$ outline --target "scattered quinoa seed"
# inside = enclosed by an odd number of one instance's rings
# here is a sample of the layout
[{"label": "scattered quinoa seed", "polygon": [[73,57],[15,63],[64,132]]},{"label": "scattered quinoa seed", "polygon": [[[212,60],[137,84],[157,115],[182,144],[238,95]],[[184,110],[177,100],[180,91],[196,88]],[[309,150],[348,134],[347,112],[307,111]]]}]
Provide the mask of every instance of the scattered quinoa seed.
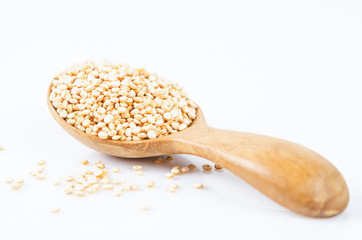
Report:
[{"label": "scattered quinoa seed", "polygon": [[115,188],[114,193],[115,196],[121,196],[122,194],[122,189],[118,187],[119,188]]},{"label": "scattered quinoa seed", "polygon": [[171,193],[172,193],[176,192],[177,188],[169,187],[167,187],[167,191]]},{"label": "scattered quinoa seed", "polygon": [[40,180],[44,180],[46,178],[44,174],[40,173],[36,175],[36,178]]},{"label": "scattered quinoa seed", "polygon": [[69,182],[73,181],[73,177],[72,176],[68,176],[64,179],[68,182]]},{"label": "scattered quinoa seed", "polygon": [[115,180],[114,183],[114,184],[119,185],[123,184],[121,183],[123,182],[119,180]]},{"label": "scattered quinoa seed", "polygon": [[12,178],[8,178],[10,179],[5,180],[5,183],[9,184],[14,182],[14,179]]},{"label": "scattered quinoa seed", "polygon": [[38,165],[42,166],[45,165],[46,161],[44,160],[40,160],[38,163]]},{"label": "scattered quinoa seed", "polygon": [[202,166],[204,171],[211,171],[212,169],[212,168],[209,164],[205,164]]},{"label": "scattered quinoa seed", "polygon": [[57,208],[54,208],[50,211],[53,213],[59,213],[60,212],[60,208],[56,207]]},{"label": "scattered quinoa seed", "polygon": [[157,164],[162,164],[163,162],[162,158],[158,158],[154,160],[154,163]]},{"label": "scattered quinoa seed", "polygon": [[180,170],[177,168],[173,168],[172,170],[171,168],[171,173],[175,175],[179,175],[180,174]]},{"label": "scattered quinoa seed", "polygon": [[216,170],[221,170],[222,168],[219,164],[215,164],[215,166],[214,166]]},{"label": "scattered quinoa seed", "polygon": [[193,186],[195,189],[200,189],[204,187],[203,184],[199,183],[194,183]]},{"label": "scattered quinoa seed", "polygon": [[113,190],[114,186],[111,184],[106,184],[105,186],[104,184],[104,189],[107,190]]},{"label": "scattered quinoa seed", "polygon": [[89,161],[87,160],[83,160],[82,163],[84,165],[88,165],[89,163]]},{"label": "scattered quinoa seed", "polygon": [[81,197],[85,196],[85,193],[82,191],[75,191],[76,196]]},{"label": "scattered quinoa seed", "polygon": [[166,159],[168,161],[173,161],[174,159],[174,157],[172,156],[167,156]]},{"label": "scattered quinoa seed", "polygon": [[114,168],[113,167],[112,172],[117,173],[121,172],[120,171],[120,169],[118,168]]},{"label": "scattered quinoa seed", "polygon": [[145,185],[149,188],[153,188],[155,186],[155,182],[154,181],[150,181]]},{"label": "scattered quinoa seed", "polygon": [[196,168],[196,165],[194,164],[189,164],[188,166],[189,170],[192,170]]},{"label": "scattered quinoa seed", "polygon": [[180,187],[175,183],[170,183],[168,186],[168,188],[173,188],[177,189]]},{"label": "scattered quinoa seed", "polygon": [[73,189],[70,187],[66,187],[64,191],[65,191],[65,193],[69,195],[73,193]]},{"label": "scattered quinoa seed", "polygon": [[171,172],[168,173],[167,174],[166,172],[165,177],[169,179],[174,178],[174,174]]},{"label": "scattered quinoa seed", "polygon": [[190,171],[188,167],[182,167],[181,170],[182,173],[188,173]]},{"label": "scattered quinoa seed", "polygon": [[11,187],[13,190],[17,190],[21,188],[22,184],[20,183],[14,183]]},{"label": "scattered quinoa seed", "polygon": [[132,171],[142,171],[142,166],[138,166],[136,165],[135,166],[134,165],[132,169],[134,170]]}]

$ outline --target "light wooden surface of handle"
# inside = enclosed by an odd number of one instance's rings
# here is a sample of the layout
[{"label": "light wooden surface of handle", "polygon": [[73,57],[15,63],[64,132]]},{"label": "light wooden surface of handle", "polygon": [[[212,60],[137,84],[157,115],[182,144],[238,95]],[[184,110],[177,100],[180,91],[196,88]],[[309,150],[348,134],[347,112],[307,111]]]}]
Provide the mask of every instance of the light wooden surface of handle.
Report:
[{"label": "light wooden surface of handle", "polygon": [[204,125],[193,129],[193,134],[186,134],[181,136],[176,140],[177,144],[178,152],[197,155],[210,160],[223,166],[240,177],[266,195],[275,201],[291,210],[304,215],[314,217],[328,217],[336,215],[343,211],[347,205],[349,197],[347,186],[340,172],[329,162],[324,158],[316,153],[300,145],[279,139],[255,134],[215,129]]}]

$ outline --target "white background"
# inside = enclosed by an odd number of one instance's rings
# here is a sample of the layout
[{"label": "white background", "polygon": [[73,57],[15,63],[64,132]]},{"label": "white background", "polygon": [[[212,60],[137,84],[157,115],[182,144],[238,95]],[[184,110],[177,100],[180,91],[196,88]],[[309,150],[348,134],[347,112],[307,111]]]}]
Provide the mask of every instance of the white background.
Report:
[{"label": "white background", "polygon": [[[122,239],[267,239],[361,239],[362,211],[361,167],[362,119],[361,107],[362,101],[362,5],[360,1],[193,1],[0,1],[0,145],[6,149],[0,152],[0,239]],[[191,98],[200,105],[210,126],[220,128],[257,133],[283,138],[307,146],[330,160],[344,175],[350,189],[350,205],[341,215],[328,219],[313,219],[297,215],[279,206],[227,171],[205,174],[199,170],[173,180],[182,187],[176,194],[165,192],[167,183],[163,175],[172,165],[155,166],[150,160],[125,160],[100,154],[80,144],[64,132],[51,117],[46,106],[46,91],[52,77],[72,64],[88,59],[99,60],[104,58],[117,62],[128,62],[133,66],[143,66],[182,85]],[[82,198],[65,195],[62,187],[52,186],[53,180],[77,173],[84,167],[79,162],[84,159],[104,161],[107,166],[121,168],[120,178],[142,184],[151,179],[156,181],[157,187],[127,194],[118,198],[105,191]],[[47,180],[35,180],[28,174],[40,159],[45,159]],[[186,155],[176,157],[176,164],[184,165],[192,162],[200,166],[208,160]],[[3,181],[10,177],[26,180],[20,191],[11,190]],[[130,169],[136,163],[144,166],[144,176],[135,176]],[[198,191],[190,186],[197,181],[204,183],[205,189]],[[148,203],[152,209],[143,213],[139,207]],[[50,208],[61,207],[61,213],[51,214]]]}]

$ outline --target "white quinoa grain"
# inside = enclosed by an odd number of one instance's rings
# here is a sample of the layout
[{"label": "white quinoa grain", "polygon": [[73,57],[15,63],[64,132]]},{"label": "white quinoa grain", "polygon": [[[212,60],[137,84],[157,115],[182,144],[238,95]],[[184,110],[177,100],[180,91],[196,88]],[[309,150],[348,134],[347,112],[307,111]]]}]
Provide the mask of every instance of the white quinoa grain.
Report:
[{"label": "white quinoa grain", "polygon": [[182,167],[181,170],[182,173],[188,173],[190,171],[188,167]]},{"label": "white quinoa grain", "polygon": [[147,135],[149,139],[153,139],[157,137],[157,136],[154,130],[151,130],[147,132]]},{"label": "white quinoa grain", "polygon": [[14,183],[11,187],[13,190],[17,190],[21,188],[22,184],[20,183]]},{"label": "white quinoa grain", "polygon": [[174,157],[172,156],[167,156],[166,159],[168,161],[173,161],[174,159]]},{"label": "white quinoa grain", "polygon": [[158,158],[154,160],[154,163],[157,164],[162,164],[163,162],[162,158]]},{"label": "white quinoa grain", "polygon": [[39,172],[36,176],[36,178],[40,180],[44,180],[46,178],[44,174],[40,173]]},{"label": "white quinoa grain", "polygon": [[54,186],[55,185],[57,186],[61,184],[61,181],[57,180],[55,180],[54,182]]},{"label": "white quinoa grain", "polygon": [[104,118],[104,122],[108,124],[108,123],[112,122],[114,118],[113,115],[106,115]]},{"label": "white quinoa grain", "polygon": [[114,194],[116,196],[121,196],[123,192],[122,189],[123,188],[118,187],[116,189],[115,187]]},{"label": "white quinoa grain", "polygon": [[174,178],[174,174],[171,172],[167,173],[166,172],[165,177],[169,179],[171,178]]},{"label": "white quinoa grain", "polygon": [[142,166],[136,165],[135,166],[134,165],[132,169],[134,170],[132,171],[142,171]]},{"label": "white quinoa grain", "polygon": [[196,168],[196,165],[194,164],[189,164],[188,166],[189,170],[192,170]]},{"label": "white quinoa grain", "polygon": [[155,182],[154,181],[150,181],[145,185],[149,188],[153,188],[155,186]]},{"label": "white quinoa grain", "polygon": [[173,168],[172,170],[171,168],[171,173],[175,175],[179,175],[180,174],[180,170],[177,168]]},{"label": "white quinoa grain", "polygon": [[203,184],[199,183],[194,183],[193,186],[195,189],[200,189],[204,187]]},{"label": "white quinoa grain", "polygon": [[5,183],[9,184],[14,182],[14,179],[12,178],[8,178],[10,179],[5,180]]},{"label": "white quinoa grain", "polygon": [[74,194],[75,192],[76,196],[81,197],[85,196],[85,193],[82,191],[75,191]]},{"label": "white quinoa grain", "polygon": [[113,190],[114,186],[111,184],[106,184],[105,186],[104,184],[104,189],[107,190]]},{"label": "white quinoa grain", "polygon": [[169,187],[167,187],[167,191],[171,193],[172,193],[176,192],[177,188]]},{"label": "white quinoa grain", "polygon": [[104,131],[100,131],[98,134],[98,138],[99,137],[102,139],[107,139],[108,138],[108,134],[105,132]]},{"label": "white quinoa grain", "polygon": [[68,182],[69,182],[73,181],[73,177],[72,176],[68,176],[64,179]]},{"label": "white quinoa grain", "polygon": [[46,161],[44,160],[40,160],[38,163],[38,165],[43,166],[41,165],[45,165]]},{"label": "white quinoa grain", "polygon": [[220,165],[216,164],[214,166],[216,170],[221,170],[222,168]]},{"label": "white quinoa grain", "polygon": [[60,208],[58,207],[54,208],[50,211],[53,213],[59,213],[60,212]]},{"label": "white quinoa grain", "polygon": [[168,188],[173,188],[177,189],[180,187],[175,183],[169,183]]},{"label": "white quinoa grain", "polygon": [[130,190],[135,191],[139,190],[140,189],[139,185],[135,184],[133,185],[131,185]]},{"label": "white quinoa grain", "polygon": [[211,171],[212,169],[212,168],[209,164],[205,164],[202,166],[204,171]]}]

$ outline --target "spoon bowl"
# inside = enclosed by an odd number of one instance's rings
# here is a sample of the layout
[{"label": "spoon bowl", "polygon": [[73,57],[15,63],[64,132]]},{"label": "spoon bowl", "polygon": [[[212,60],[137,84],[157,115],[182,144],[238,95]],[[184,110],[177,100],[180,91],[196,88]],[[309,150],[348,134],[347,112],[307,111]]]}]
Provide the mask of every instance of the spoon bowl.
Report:
[{"label": "spoon bowl", "polygon": [[59,116],[49,99],[51,85],[48,91],[47,104],[52,115],[62,128],[79,141],[97,151],[118,157],[133,158],[139,158],[173,154],[191,154],[208,159],[222,166],[235,174],[276,202],[297,213],[311,217],[329,217],[334,216],[342,212],[348,204],[349,198],[348,188],[342,175],[330,162],[318,154],[298,144],[276,138],[256,134],[224,130],[212,128],[207,125],[201,110],[197,107],[197,115],[190,127],[173,134],[152,139],[137,141],[124,141],[103,139],[83,132],[72,126]]}]

